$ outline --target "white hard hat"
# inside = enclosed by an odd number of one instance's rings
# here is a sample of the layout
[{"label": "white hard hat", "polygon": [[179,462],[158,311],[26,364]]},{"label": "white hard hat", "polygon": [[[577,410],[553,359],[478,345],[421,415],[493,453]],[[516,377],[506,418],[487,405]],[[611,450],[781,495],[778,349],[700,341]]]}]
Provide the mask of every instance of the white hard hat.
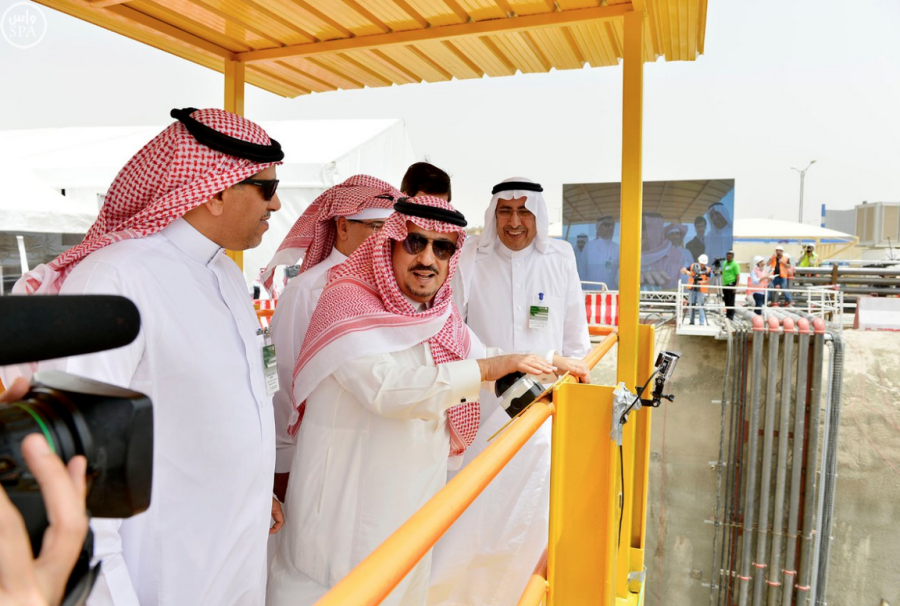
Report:
[{"label": "white hard hat", "polygon": [[755,266],[764,261],[764,257],[758,255],[753,257],[753,265]]},{"label": "white hard hat", "polygon": [[806,245],[807,250],[808,249],[812,248],[813,249],[815,248],[815,244],[811,243],[810,243]]},{"label": "white hard hat", "polygon": [[775,248],[776,251],[780,250],[783,251],[785,251],[784,250],[783,246],[779,245],[778,244]]},{"label": "white hard hat", "polygon": [[708,263],[708,256],[705,254],[701,254],[698,258],[698,262],[704,265]]}]

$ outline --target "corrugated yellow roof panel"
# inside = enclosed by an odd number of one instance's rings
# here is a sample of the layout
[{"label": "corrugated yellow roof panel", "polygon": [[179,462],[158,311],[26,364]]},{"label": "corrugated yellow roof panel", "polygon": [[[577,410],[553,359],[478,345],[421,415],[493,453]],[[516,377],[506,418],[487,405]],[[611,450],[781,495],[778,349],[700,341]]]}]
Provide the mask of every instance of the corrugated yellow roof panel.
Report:
[{"label": "corrugated yellow roof panel", "polygon": [[469,14],[474,21],[480,21],[494,19],[500,19],[508,17],[507,13],[493,0],[458,0],[459,4],[467,14]]},{"label": "corrugated yellow roof panel", "polygon": [[461,79],[483,78],[484,72],[450,41],[442,41],[440,42],[425,42],[410,46],[410,48],[420,52],[422,56],[433,62],[453,77]]},{"label": "corrugated yellow roof panel", "polygon": [[[587,8],[597,6],[599,3],[594,0],[558,0],[558,4],[561,10],[569,10],[581,8]],[[615,2],[609,2],[606,4],[615,4]],[[629,0],[624,0],[624,2],[629,2]]]},{"label": "corrugated yellow roof panel", "polygon": [[[509,0],[507,5],[511,12],[517,15],[529,15],[552,12],[556,9],[552,0]],[[498,0],[498,2],[503,8],[503,2]],[[597,6],[596,2],[593,6]]]},{"label": "corrugated yellow roof panel", "polygon": [[311,11],[317,11],[321,14],[327,15],[332,22],[339,24],[342,29],[351,32],[341,37],[356,36],[363,36],[384,33],[388,31],[387,26],[368,15],[363,7],[354,2],[336,2],[332,0],[296,0],[297,4],[306,8]]},{"label": "corrugated yellow roof panel", "polygon": [[561,0],[50,0],[35,1],[221,72],[227,60],[245,62],[247,81],[278,94],[289,96],[340,89],[385,86],[415,82],[511,75],[517,73],[615,65],[623,55],[623,15],[632,10],[645,10],[645,59],[694,60],[703,49],[707,0]]},{"label": "corrugated yellow roof panel", "polygon": [[434,82],[451,80],[452,76],[450,72],[429,58],[425,53],[417,52],[415,47],[407,47],[393,46],[377,51],[384,54],[385,58],[394,62],[415,75],[418,81]]},{"label": "corrugated yellow roof panel", "polygon": [[488,36],[475,38],[470,37],[455,39],[451,43],[468,57],[485,73],[492,77],[514,75],[515,67],[507,57],[490,41]]},{"label": "corrugated yellow roof panel", "polygon": [[[242,34],[236,31],[235,25],[227,26],[225,19],[191,6],[192,10],[181,13],[171,8],[166,0],[155,2],[151,0],[129,2],[129,6],[142,13],[159,20],[166,20],[175,27],[195,35],[234,52],[240,52],[277,46],[273,41],[263,38],[252,32],[245,29]],[[226,33],[227,27],[230,31]]]},{"label": "corrugated yellow roof panel", "polygon": [[226,21],[226,31],[235,26],[242,30],[249,30],[261,37],[269,40],[276,45],[286,45],[308,43],[315,41],[316,37],[310,30],[311,23],[292,22],[287,18],[266,8],[262,5],[254,2],[233,0],[172,0],[169,5],[175,9],[197,7]]},{"label": "corrugated yellow roof panel", "polygon": [[573,46],[574,42],[570,40],[571,34],[567,28],[556,28],[554,29],[543,29],[526,33],[540,50],[551,66],[557,69],[578,69],[583,67],[584,63],[583,55]]},{"label": "corrugated yellow roof panel", "polygon": [[463,23],[467,21],[469,16],[459,5],[452,1],[446,2],[442,0],[408,0],[409,6],[421,15],[429,23],[431,27]]},{"label": "corrugated yellow roof panel", "polygon": [[424,28],[428,28],[429,24],[424,17],[404,0],[355,0],[355,2],[369,11],[393,31],[400,31]]},{"label": "corrugated yellow roof panel", "polygon": [[511,65],[525,73],[534,73],[547,72],[553,67],[543,51],[537,45],[529,31],[506,34],[501,34],[491,37],[497,47],[510,61]]}]

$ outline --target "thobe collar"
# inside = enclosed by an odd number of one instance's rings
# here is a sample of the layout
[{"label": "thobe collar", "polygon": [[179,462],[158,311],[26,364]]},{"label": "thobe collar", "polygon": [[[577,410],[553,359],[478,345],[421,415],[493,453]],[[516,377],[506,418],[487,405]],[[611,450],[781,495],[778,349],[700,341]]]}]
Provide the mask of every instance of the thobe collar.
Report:
[{"label": "thobe collar", "polygon": [[416,312],[422,312],[427,310],[430,306],[432,302],[424,303],[416,301],[409,297],[405,294],[401,292],[401,295],[412,305]]},{"label": "thobe collar", "polygon": [[162,235],[189,257],[204,265],[208,265],[223,248],[201,233],[183,218],[179,217],[161,231]]},{"label": "thobe collar", "polygon": [[334,246],[329,256],[325,260],[326,262],[330,262],[334,265],[338,265],[344,262],[348,257],[341,252]]},{"label": "thobe collar", "polygon": [[535,249],[535,240],[533,240],[528,246],[523,249],[518,251],[514,251],[510,249],[501,242],[496,248],[501,254],[510,259],[519,260],[529,256]]}]

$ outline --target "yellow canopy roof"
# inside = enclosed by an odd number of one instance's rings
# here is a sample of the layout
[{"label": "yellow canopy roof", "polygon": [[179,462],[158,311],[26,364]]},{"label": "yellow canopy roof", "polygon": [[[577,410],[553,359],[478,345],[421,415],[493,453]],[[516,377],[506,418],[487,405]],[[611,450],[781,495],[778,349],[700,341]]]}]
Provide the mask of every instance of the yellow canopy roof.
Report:
[{"label": "yellow canopy roof", "polygon": [[565,0],[51,0],[36,0],[42,4],[221,72],[227,60],[246,63],[246,81],[287,98],[309,93],[426,81],[430,82],[565,69],[614,65],[623,55],[623,14],[634,9],[646,9],[644,55],[649,62],[663,56],[668,61],[693,60],[703,52],[707,0]]}]

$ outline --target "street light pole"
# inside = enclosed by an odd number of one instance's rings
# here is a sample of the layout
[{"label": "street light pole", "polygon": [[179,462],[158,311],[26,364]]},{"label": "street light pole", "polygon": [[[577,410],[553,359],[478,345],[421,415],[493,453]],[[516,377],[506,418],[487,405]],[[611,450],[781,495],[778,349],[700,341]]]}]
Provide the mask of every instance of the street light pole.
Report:
[{"label": "street light pole", "polygon": [[812,165],[816,163],[816,160],[812,160],[807,167],[801,170],[793,167],[790,169],[797,171],[800,175],[800,188],[799,211],[799,223],[803,224],[803,207],[804,187],[805,175],[807,171]]}]

